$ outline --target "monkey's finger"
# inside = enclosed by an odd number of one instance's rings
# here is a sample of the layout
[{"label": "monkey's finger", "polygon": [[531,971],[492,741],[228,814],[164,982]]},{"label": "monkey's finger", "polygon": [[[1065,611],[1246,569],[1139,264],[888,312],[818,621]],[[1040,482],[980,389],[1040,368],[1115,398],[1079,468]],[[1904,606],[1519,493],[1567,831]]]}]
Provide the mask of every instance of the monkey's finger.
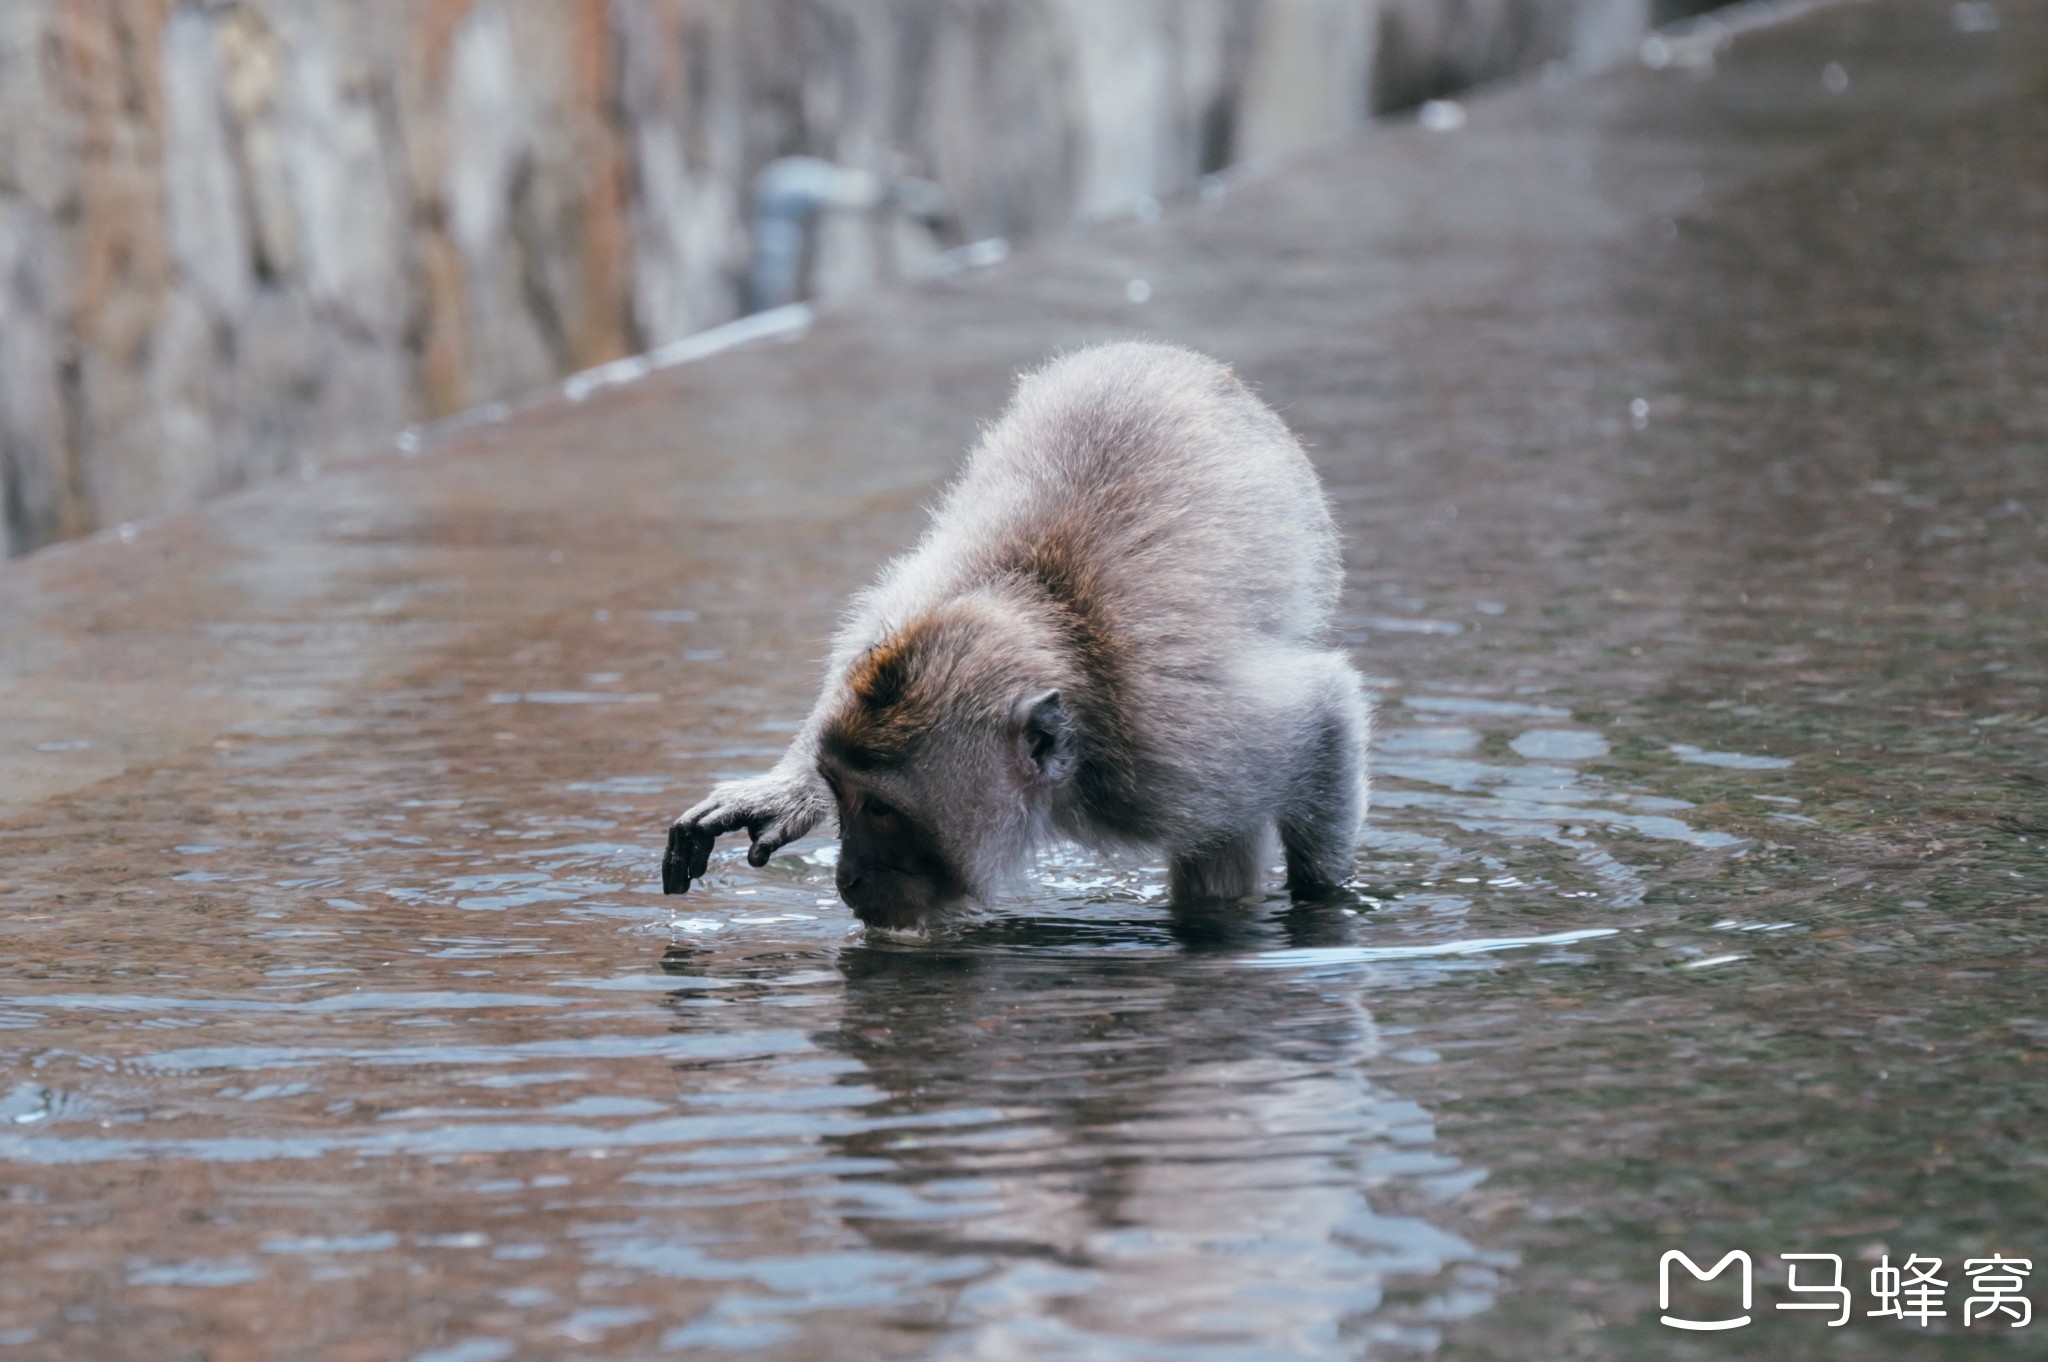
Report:
[{"label": "monkey's finger", "polygon": [[702,831],[714,838],[747,826],[755,814],[745,805],[714,796],[703,801],[682,815],[677,821],[677,825]]},{"label": "monkey's finger", "polygon": [[754,834],[754,838],[747,854],[749,864],[758,868],[765,865],[776,851],[793,839],[787,830],[786,820],[777,820]]},{"label": "monkey's finger", "polygon": [[685,873],[689,879],[703,878],[708,868],[709,858],[716,840],[715,834],[700,826],[692,831],[688,844],[685,860]]},{"label": "monkey's finger", "polygon": [[776,818],[754,834],[754,841],[748,852],[749,863],[757,867],[763,866],[776,851],[805,834],[816,820],[806,813],[789,813]]},{"label": "monkey's finger", "polygon": [[669,895],[686,893],[692,878],[687,872],[690,831],[679,823],[670,828],[662,865],[663,894]]},{"label": "monkey's finger", "polygon": [[704,877],[717,835],[716,824],[692,823],[685,818],[672,825],[664,861],[664,893],[685,893],[691,881]]}]

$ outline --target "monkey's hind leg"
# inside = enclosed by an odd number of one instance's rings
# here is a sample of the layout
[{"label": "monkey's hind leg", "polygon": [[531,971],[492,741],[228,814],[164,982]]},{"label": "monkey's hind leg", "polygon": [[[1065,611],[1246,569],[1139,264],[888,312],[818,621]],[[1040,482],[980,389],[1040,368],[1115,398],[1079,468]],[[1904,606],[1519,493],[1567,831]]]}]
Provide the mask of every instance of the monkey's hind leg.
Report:
[{"label": "monkey's hind leg", "polygon": [[1304,741],[1286,802],[1277,819],[1285,857],[1288,889],[1295,899],[1323,897],[1350,880],[1368,797],[1366,763],[1371,713],[1359,676],[1342,654],[1322,654],[1323,683],[1305,723]]},{"label": "monkey's hind leg", "polygon": [[1169,895],[1174,904],[1212,903],[1239,900],[1259,894],[1263,878],[1262,869],[1270,852],[1270,832],[1241,834],[1173,855],[1169,864]]}]

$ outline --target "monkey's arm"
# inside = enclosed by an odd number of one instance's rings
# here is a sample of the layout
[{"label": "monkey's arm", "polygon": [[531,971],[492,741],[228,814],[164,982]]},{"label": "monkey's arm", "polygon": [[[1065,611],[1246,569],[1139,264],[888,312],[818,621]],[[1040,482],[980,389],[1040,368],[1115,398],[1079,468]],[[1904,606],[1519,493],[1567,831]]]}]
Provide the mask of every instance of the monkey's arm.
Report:
[{"label": "monkey's arm", "polygon": [[812,725],[808,724],[774,768],[765,775],[721,783],[672,825],[662,866],[664,894],[684,894],[693,880],[704,877],[711,851],[719,835],[745,828],[752,840],[747,860],[756,867],[763,866],[776,850],[805,834],[834,808],[830,793],[817,772]]},{"label": "monkey's arm", "polygon": [[843,694],[843,678],[852,660],[887,632],[885,593],[899,565],[891,565],[879,583],[856,596],[831,646],[823,688],[803,726],[774,768],[764,775],[721,783],[672,824],[663,863],[663,893],[684,894],[693,880],[704,878],[713,846],[720,835],[744,828],[753,840],[747,857],[751,866],[763,866],[776,850],[802,836],[836,809],[834,800],[817,768],[819,743],[829,718]]}]

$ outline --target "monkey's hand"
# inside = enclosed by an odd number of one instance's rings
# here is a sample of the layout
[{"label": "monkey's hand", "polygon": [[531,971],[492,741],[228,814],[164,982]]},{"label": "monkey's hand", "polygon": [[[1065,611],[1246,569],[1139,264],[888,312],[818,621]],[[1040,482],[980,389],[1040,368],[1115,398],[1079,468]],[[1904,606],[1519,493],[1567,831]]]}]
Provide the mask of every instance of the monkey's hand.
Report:
[{"label": "monkey's hand", "polygon": [[752,866],[763,866],[776,850],[807,833],[830,809],[830,797],[817,779],[791,778],[773,772],[764,776],[722,783],[672,825],[662,866],[664,894],[683,894],[693,880],[704,877],[713,845],[720,835],[744,828],[753,840],[747,858]]}]

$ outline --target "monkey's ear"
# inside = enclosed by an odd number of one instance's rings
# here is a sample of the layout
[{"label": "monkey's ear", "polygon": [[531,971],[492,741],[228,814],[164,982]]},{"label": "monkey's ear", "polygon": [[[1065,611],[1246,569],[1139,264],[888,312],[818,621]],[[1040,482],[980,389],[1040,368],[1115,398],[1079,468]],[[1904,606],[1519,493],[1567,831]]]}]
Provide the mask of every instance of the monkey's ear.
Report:
[{"label": "monkey's ear", "polygon": [[1072,773],[1075,763],[1075,736],[1072,716],[1063,704],[1059,689],[1054,689],[1021,698],[1013,709],[1011,726],[1019,767],[1035,784],[1055,785],[1064,782]]}]

